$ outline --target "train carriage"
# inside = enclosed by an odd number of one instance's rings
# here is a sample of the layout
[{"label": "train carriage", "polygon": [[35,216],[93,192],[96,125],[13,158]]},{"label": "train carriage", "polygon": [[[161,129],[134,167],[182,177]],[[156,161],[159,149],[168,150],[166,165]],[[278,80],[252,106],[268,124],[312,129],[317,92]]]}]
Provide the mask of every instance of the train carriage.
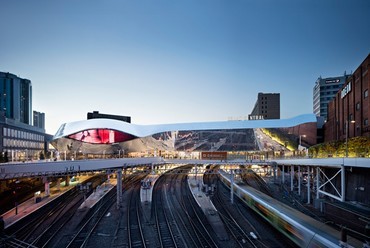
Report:
[{"label": "train carriage", "polygon": [[[246,185],[242,187],[234,183],[234,193],[253,210],[296,244],[301,247],[341,247],[340,242],[340,232],[304,214],[253,188]],[[219,176],[222,182],[230,188],[230,175],[220,169]],[[351,239],[354,243],[346,247],[361,247],[362,243],[359,241]]]}]

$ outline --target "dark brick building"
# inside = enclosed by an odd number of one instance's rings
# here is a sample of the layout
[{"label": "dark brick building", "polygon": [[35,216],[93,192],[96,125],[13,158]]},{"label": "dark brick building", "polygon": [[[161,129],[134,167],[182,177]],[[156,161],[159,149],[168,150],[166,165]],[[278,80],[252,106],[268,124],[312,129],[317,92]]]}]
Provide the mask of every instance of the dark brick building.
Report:
[{"label": "dark brick building", "polygon": [[369,112],[370,106],[369,92],[370,86],[370,78],[369,74],[370,64],[370,53],[361,64],[347,80],[341,89],[337,93],[333,100],[328,105],[328,117],[324,127],[325,131],[325,141],[340,140],[345,140],[348,133],[348,137],[365,136],[370,137],[370,131],[369,120],[370,116]]},{"label": "dark brick building", "polygon": [[280,93],[258,93],[258,97],[254,107],[251,113],[248,117],[249,120],[270,119],[280,119]]}]

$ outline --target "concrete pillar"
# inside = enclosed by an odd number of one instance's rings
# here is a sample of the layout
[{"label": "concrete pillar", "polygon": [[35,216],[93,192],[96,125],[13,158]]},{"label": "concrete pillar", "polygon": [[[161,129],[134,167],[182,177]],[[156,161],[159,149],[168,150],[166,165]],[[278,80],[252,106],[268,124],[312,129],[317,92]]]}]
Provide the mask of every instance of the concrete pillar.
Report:
[{"label": "concrete pillar", "polygon": [[319,190],[320,182],[319,177],[320,179],[320,173],[318,165],[316,168],[316,199],[319,199]]},{"label": "concrete pillar", "polygon": [[298,195],[301,195],[301,174],[300,169],[301,169],[299,165],[298,168]]},{"label": "concrete pillar", "polygon": [[50,194],[50,187],[49,182],[47,177],[44,177],[43,180],[44,184],[45,196],[49,196]]},{"label": "concrete pillar", "polygon": [[282,165],[282,182],[284,185],[285,181],[285,167],[286,166]]},{"label": "concrete pillar", "polygon": [[345,200],[345,192],[346,188],[345,179],[345,168],[343,164],[341,167],[341,201],[344,202]]},{"label": "concrete pillar", "polygon": [[311,178],[310,172],[310,168],[311,167],[307,166],[307,173],[308,171],[307,178],[307,195],[308,199],[307,200],[307,204],[310,204],[311,193],[310,190],[310,183],[311,185],[310,180],[310,176]]},{"label": "concrete pillar", "polygon": [[121,208],[122,198],[122,169],[117,169],[116,174],[117,172],[117,186],[116,184],[117,190],[117,209],[120,209]]},{"label": "concrete pillar", "polygon": [[70,176],[66,176],[65,182],[65,186],[69,186],[70,180]]},{"label": "concrete pillar", "polygon": [[234,181],[234,173],[232,168],[231,170],[231,174],[230,183],[231,181],[230,188],[231,192],[229,193],[231,194],[230,197],[232,205],[234,203],[233,199],[233,195]]},{"label": "concrete pillar", "polygon": [[60,191],[60,187],[61,179],[59,178],[57,178],[57,190]]},{"label": "concrete pillar", "polygon": [[290,179],[291,183],[291,190],[292,192],[294,190],[294,186],[293,182],[294,178],[294,165],[291,165],[291,174],[290,172],[291,176],[291,181]]}]

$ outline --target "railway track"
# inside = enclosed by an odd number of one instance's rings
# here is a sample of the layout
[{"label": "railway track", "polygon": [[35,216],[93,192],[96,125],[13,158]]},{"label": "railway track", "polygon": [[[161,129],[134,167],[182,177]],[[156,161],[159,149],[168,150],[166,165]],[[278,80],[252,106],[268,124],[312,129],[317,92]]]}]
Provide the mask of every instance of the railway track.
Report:
[{"label": "railway track", "polygon": [[295,245],[278,232],[268,223],[255,213],[241,201],[238,197],[234,197],[234,204],[230,205],[230,189],[225,186],[215,175],[205,174],[204,179],[205,183],[217,185],[215,194],[212,198],[212,201],[224,220],[227,227],[228,225],[234,230],[236,230],[235,235],[239,243],[238,247],[295,247]]},{"label": "railway track", "polygon": [[181,177],[182,183],[181,194],[176,195],[181,205],[182,212],[186,215],[191,225],[191,230],[193,230],[196,238],[196,247],[220,247],[216,240],[214,232],[202,210],[201,210],[193,197],[192,193],[188,186],[187,179],[188,175]]},{"label": "railway track", "polygon": [[[251,247],[255,248],[260,247],[266,247],[259,241],[252,238],[245,229],[245,222],[243,227],[239,220],[238,222],[235,217],[235,213],[231,213],[231,211],[226,207],[225,202],[226,202],[225,198],[222,194],[220,189],[218,189],[212,198],[212,202],[213,202],[220,215],[220,216],[229,232],[236,242],[239,247]],[[205,182],[209,182],[213,179],[210,179],[211,175],[207,174],[205,178],[206,178]],[[218,184],[218,188],[221,186]]]},{"label": "railway track", "polygon": [[69,242],[65,247],[67,248],[72,247],[84,247],[88,241],[93,232],[99,223],[100,220],[104,217],[106,213],[115,202],[116,195],[115,186],[101,201],[98,205],[94,212],[92,214],[81,226],[76,232],[72,239]]},{"label": "railway track", "polygon": [[137,182],[134,183],[134,185],[130,191],[130,196],[128,197],[128,201],[127,222],[128,238],[129,244],[129,248],[140,247],[147,248],[146,243],[143,232],[140,209],[141,209],[140,202],[140,182],[145,176],[139,177]]},{"label": "railway track", "polygon": [[162,175],[157,181],[155,188],[157,189],[153,193],[154,212],[155,224],[157,230],[159,242],[160,247],[187,247],[183,239],[179,229],[173,217],[172,209],[169,208],[167,202],[165,201],[164,194],[168,189],[168,185],[166,185],[166,181],[167,175]]}]

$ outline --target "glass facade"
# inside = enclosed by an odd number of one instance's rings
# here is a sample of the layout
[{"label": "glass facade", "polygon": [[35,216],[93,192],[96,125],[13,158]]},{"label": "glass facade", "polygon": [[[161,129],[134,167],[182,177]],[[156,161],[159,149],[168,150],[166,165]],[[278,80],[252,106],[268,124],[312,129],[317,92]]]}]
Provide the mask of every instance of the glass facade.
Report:
[{"label": "glass facade", "polygon": [[3,151],[8,153],[8,157],[10,161],[15,161],[31,159],[38,159],[40,152],[44,151],[45,139],[44,135],[35,133],[25,130],[19,130],[12,127],[3,127],[2,143]]},{"label": "glass facade", "polygon": [[0,111],[3,111],[6,118],[21,122],[26,124],[31,125],[32,113],[32,86],[30,80],[20,78],[12,74],[0,72]]},{"label": "glass facade", "polygon": [[13,105],[11,104],[13,101],[13,84],[10,82],[13,81],[9,78],[1,78],[0,76],[0,107],[1,111],[4,111],[5,116],[8,118],[14,118],[14,114]]},{"label": "glass facade", "polygon": [[329,78],[318,78],[313,89],[313,111],[316,116],[320,116],[325,118],[325,120],[327,119],[328,111],[327,112],[328,106],[328,104],[345,83],[347,79],[350,75],[346,75],[337,77]]}]

